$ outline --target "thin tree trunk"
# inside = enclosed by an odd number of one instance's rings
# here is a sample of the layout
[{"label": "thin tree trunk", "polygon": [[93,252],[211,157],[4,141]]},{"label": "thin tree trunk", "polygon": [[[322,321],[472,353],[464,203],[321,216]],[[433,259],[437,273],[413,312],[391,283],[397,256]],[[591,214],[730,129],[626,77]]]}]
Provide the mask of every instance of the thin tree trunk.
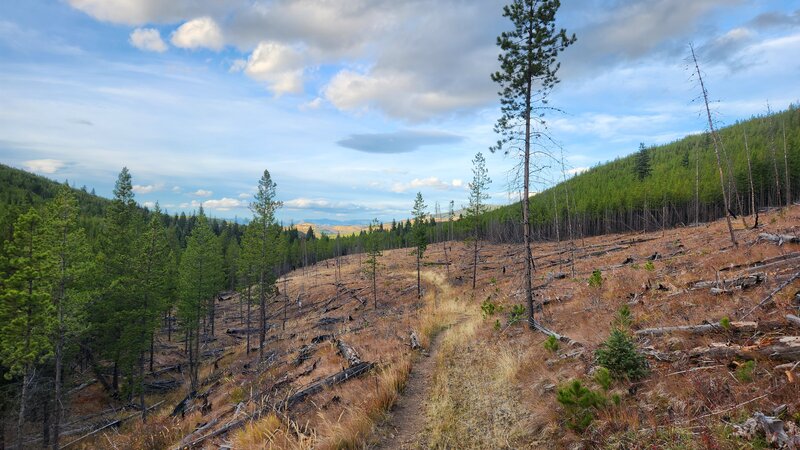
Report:
[{"label": "thin tree trunk", "polygon": [[719,146],[719,138],[714,128],[709,106],[708,101],[708,94],[706,90],[692,44],[690,46],[692,55],[698,77],[701,87],[707,115],[708,122],[714,145],[715,152],[724,204],[727,225],[732,243],[735,247],[738,247],[732,225],[729,200],[726,192],[722,164],[721,165]]},{"label": "thin tree trunk", "polygon": [[250,332],[249,332],[251,325],[251,286],[248,280],[247,295],[246,322],[246,328],[248,331],[246,335],[246,354],[249,355],[251,346]]},{"label": "thin tree trunk", "polygon": [[139,364],[139,401],[142,412],[142,421],[146,423],[147,409],[145,405],[144,384],[144,366],[145,368],[144,359],[144,351],[140,351]]},{"label": "thin tree trunk", "polygon": [[750,191],[750,214],[756,217],[755,221],[754,228],[758,226],[758,212],[756,208],[755,198],[755,194],[752,171],[751,153],[750,152],[746,132],[744,132],[744,141],[748,166],[748,176]]},{"label": "thin tree trunk", "polygon": [[26,364],[24,371],[22,389],[20,401],[19,413],[16,431],[16,449],[23,449],[23,437],[22,428],[24,423],[26,400],[27,402],[28,388],[32,378],[31,373],[30,365]]},{"label": "thin tree trunk", "polygon": [[785,185],[786,203],[786,207],[790,207],[792,203],[791,186],[789,166],[787,147],[787,143],[785,129],[785,124],[782,124],[783,138],[783,151],[785,170]]},{"label": "thin tree trunk", "polygon": [[418,246],[417,251],[416,257],[417,269],[417,282],[418,298],[422,298],[421,290],[421,286],[420,265],[420,250]]},{"label": "thin tree trunk", "polygon": [[[259,348],[259,362],[263,362],[264,344],[266,336],[266,313],[265,309],[266,305],[266,299],[264,289],[265,284],[264,281],[264,268],[260,272],[260,316]],[[305,255],[304,257],[304,263],[305,261]]]},{"label": "thin tree trunk", "polygon": [[154,334],[151,330],[150,335],[150,339],[149,360],[149,371],[153,373],[154,367]]},{"label": "thin tree trunk", "polygon": [[477,268],[478,258],[478,235],[476,229],[474,238],[473,257],[473,265],[472,284],[472,288],[474,292],[476,285]]}]

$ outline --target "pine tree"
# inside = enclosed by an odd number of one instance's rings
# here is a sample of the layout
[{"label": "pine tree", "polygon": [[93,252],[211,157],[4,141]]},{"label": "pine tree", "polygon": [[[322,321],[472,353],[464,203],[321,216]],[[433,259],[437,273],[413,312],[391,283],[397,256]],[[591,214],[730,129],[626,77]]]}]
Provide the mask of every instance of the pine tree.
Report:
[{"label": "pine tree", "polygon": [[548,94],[559,81],[557,74],[560,64],[556,62],[558,55],[575,41],[575,36],[568,37],[565,29],[556,30],[555,25],[556,14],[560,6],[560,0],[515,0],[503,8],[503,15],[513,23],[513,30],[501,33],[496,42],[502,51],[498,58],[502,69],[492,75],[492,80],[500,85],[501,116],[493,128],[501,137],[491,151],[505,150],[506,154],[515,149],[522,149],[520,157],[523,171],[522,225],[525,250],[525,289],[529,315],[528,319],[531,329],[535,326],[533,314],[533,288],[531,282],[533,263],[532,257],[529,202],[530,182],[531,148],[532,139],[544,136],[542,131],[532,129],[538,124],[543,126]]},{"label": "pine tree", "polygon": [[201,207],[197,217],[197,222],[188,239],[187,247],[181,258],[179,273],[179,293],[178,314],[187,333],[187,341],[188,357],[190,368],[190,381],[192,392],[199,387],[199,375],[200,353],[199,349],[200,335],[200,321],[208,311],[209,301],[213,301],[222,284],[221,250],[219,242],[210,226]]},{"label": "pine tree", "polygon": [[101,296],[92,309],[90,320],[92,328],[92,344],[99,353],[113,361],[112,395],[117,395],[119,388],[119,377],[121,365],[130,376],[137,354],[123,337],[130,337],[133,324],[130,321],[131,311],[136,300],[136,290],[131,263],[135,256],[135,247],[141,218],[138,213],[134,199],[131,176],[127,168],[122,168],[115,185],[114,198],[107,210],[100,239],[101,252],[98,263],[103,268]]},{"label": "pine tree", "polygon": [[134,267],[136,281],[138,301],[131,310],[131,322],[137,325],[132,329],[133,333],[130,340],[135,343],[138,354],[139,375],[137,380],[140,406],[142,411],[142,421],[146,420],[147,409],[144,400],[144,363],[146,350],[150,347],[152,356],[153,334],[158,325],[161,313],[164,309],[169,293],[170,281],[167,277],[171,274],[169,268],[174,259],[165,230],[162,226],[160,208],[156,205],[155,210],[137,245],[138,251]]},{"label": "pine tree", "polygon": [[62,369],[66,346],[74,341],[85,329],[85,307],[91,295],[91,287],[90,282],[95,268],[94,261],[86,235],[78,223],[79,209],[76,197],[70,189],[62,187],[47,207],[45,221],[45,245],[50,251],[49,277],[55,316],[52,340],[54,351],[55,375],[54,404],[56,408],[53,426],[53,437],[52,445],[54,450],[59,448],[60,429],[63,412],[62,403]]},{"label": "pine tree", "polygon": [[0,361],[8,370],[5,375],[6,379],[19,375],[23,376],[18,420],[16,432],[17,448],[22,448],[23,428],[28,393],[34,377],[35,365],[43,361],[52,354],[51,332],[55,326],[53,308],[50,295],[50,287],[47,283],[49,257],[43,237],[43,221],[35,209],[31,209],[16,220],[11,241],[5,241],[2,263],[2,272],[0,298]]},{"label": "pine tree", "polygon": [[485,201],[489,199],[487,191],[491,181],[488,175],[484,158],[481,152],[478,152],[473,160],[473,180],[468,184],[469,194],[469,204],[466,217],[470,224],[472,231],[470,238],[473,248],[473,266],[472,289],[474,290],[476,286],[477,266],[479,255],[480,225],[481,217],[486,210],[486,206]]},{"label": "pine tree", "polygon": [[378,258],[382,256],[381,243],[380,241],[382,233],[378,233],[378,220],[374,219],[370,225],[370,231],[367,235],[367,240],[365,248],[367,257],[365,261],[365,267],[364,271],[371,281],[373,294],[374,307],[377,309],[377,284],[376,284],[378,269],[380,265]]},{"label": "pine tree", "polygon": [[[650,159],[650,154],[644,143],[640,143],[639,149],[636,154],[635,167],[635,172],[638,179],[642,181],[651,175],[652,169]],[[688,158],[688,153],[686,154],[687,158]]]},{"label": "pine tree", "polygon": [[414,220],[412,231],[413,235],[413,241],[415,248],[417,275],[417,282],[418,298],[422,298],[421,283],[421,262],[424,257],[424,253],[427,247],[427,233],[425,219],[427,214],[426,209],[427,207],[424,202],[421,192],[417,192],[412,212],[412,216]]},{"label": "pine tree", "polygon": [[259,361],[263,361],[267,325],[266,314],[266,297],[273,289],[275,280],[274,271],[276,235],[273,226],[275,222],[275,212],[283,203],[276,200],[276,184],[272,179],[269,171],[265,169],[259,182],[258,189],[254,201],[250,203],[250,208],[254,215],[254,220],[248,225],[257,229],[257,268],[259,287],[260,314],[259,353]]}]

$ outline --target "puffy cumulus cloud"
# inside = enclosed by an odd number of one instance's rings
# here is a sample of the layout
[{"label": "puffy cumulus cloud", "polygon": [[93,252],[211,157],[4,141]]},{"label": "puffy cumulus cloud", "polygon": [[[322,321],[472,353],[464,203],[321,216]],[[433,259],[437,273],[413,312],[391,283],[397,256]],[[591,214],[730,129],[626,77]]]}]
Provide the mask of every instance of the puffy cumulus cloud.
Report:
[{"label": "puffy cumulus cloud", "polygon": [[133,185],[132,189],[134,193],[141,194],[148,194],[154,192],[160,191],[163,187],[163,183],[156,183],[158,184],[142,185]]},{"label": "puffy cumulus cloud", "polygon": [[450,183],[435,177],[430,177],[426,178],[416,178],[407,183],[403,182],[397,182],[392,185],[391,191],[397,193],[403,193],[411,190],[427,188],[432,188],[438,190],[450,190],[459,188],[463,186],[463,182],[457,179]]},{"label": "puffy cumulus cloud", "polygon": [[250,77],[256,80],[266,82],[268,89],[277,95],[303,92],[303,75],[305,63],[302,52],[295,47],[272,41],[260,42],[251,54],[243,71]]},{"label": "puffy cumulus cloud", "polygon": [[142,206],[149,209],[154,209],[156,205],[156,202],[152,201],[146,201],[141,203]]},{"label": "puffy cumulus cloud", "polygon": [[130,35],[129,42],[135,47],[141,50],[161,53],[167,51],[167,46],[162,39],[158,30],[153,28],[136,28]]},{"label": "puffy cumulus cloud", "polygon": [[218,211],[228,211],[241,208],[246,208],[247,204],[237,199],[224,197],[220,199],[213,199],[200,201],[196,200],[189,202],[182,203],[178,206],[183,209],[190,208],[198,208],[202,206],[204,209]]},{"label": "puffy cumulus cloud", "polygon": [[199,189],[198,190],[192,193],[192,195],[200,197],[210,197],[213,193],[213,192],[209,190]]},{"label": "puffy cumulus cloud", "polygon": [[464,137],[449,133],[437,131],[405,130],[388,133],[355,134],[336,142],[340,146],[368,153],[391,154],[413,152],[425,146],[460,143]]},{"label": "puffy cumulus cloud", "polygon": [[65,162],[63,161],[52,159],[39,159],[35,160],[31,160],[23,161],[22,164],[25,169],[31,172],[49,174],[55,173],[65,166]]},{"label": "puffy cumulus cloud", "polygon": [[207,48],[214,50],[221,50],[225,44],[222,31],[215,21],[209,16],[197,18],[189,21],[180,26],[171,36],[171,43],[177,47],[189,49]]}]

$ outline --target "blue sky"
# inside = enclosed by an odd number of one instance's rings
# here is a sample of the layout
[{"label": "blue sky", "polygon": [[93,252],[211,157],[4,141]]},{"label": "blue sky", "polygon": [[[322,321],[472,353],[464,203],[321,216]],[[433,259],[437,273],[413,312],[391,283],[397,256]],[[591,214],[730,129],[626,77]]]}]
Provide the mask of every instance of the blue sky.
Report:
[{"label": "blue sky", "polygon": [[[435,202],[465,204],[473,154],[484,151],[491,177],[492,203],[507,203],[516,197],[515,159],[486,151],[496,138],[491,128],[498,116],[497,88],[488,77],[497,67],[495,37],[509,25],[501,15],[503,1],[349,0],[31,0],[3,3],[0,14],[0,162],[94,189],[108,197],[122,165],[133,172],[137,201],[148,206],[157,201],[170,212],[192,211],[202,204],[211,215],[228,218],[250,216],[247,206],[264,168],[271,172],[285,205],[278,214],[282,221],[360,222],[408,217],[416,191],[421,191],[432,209]],[[636,151],[639,142],[656,145],[705,129],[696,84],[687,68],[688,42],[695,43],[720,125],[765,112],[767,103],[779,110],[800,99],[800,1],[678,0],[565,0],[559,15],[560,25],[577,34],[578,42],[562,55],[561,82],[551,96],[551,103],[565,112],[549,116],[550,134],[562,148],[569,173]],[[534,191],[561,177],[560,165],[545,171]]]}]

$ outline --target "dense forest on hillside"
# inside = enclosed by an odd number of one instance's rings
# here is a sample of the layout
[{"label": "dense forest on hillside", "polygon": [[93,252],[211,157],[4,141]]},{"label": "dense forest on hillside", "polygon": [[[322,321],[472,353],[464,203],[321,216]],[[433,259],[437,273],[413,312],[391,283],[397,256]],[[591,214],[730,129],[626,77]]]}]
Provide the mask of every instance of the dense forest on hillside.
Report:
[{"label": "dense forest on hillside", "polygon": [[[592,168],[533,196],[530,201],[532,225],[537,239],[564,239],[569,236],[571,224],[576,232],[586,235],[643,230],[652,230],[714,220],[724,215],[722,196],[713,149],[707,134],[689,136],[665,145],[645,147],[649,167],[646,176],[640,178],[637,163],[641,158],[634,148],[630,155]],[[747,149],[750,153],[755,207],[760,208],[785,205],[787,186],[794,201],[800,196],[800,109],[795,104],[786,111],[752,118],[718,130],[724,147],[723,166],[734,215],[751,215]],[[519,241],[519,205],[513,205],[486,213],[483,223],[491,239],[502,242]]]}]

